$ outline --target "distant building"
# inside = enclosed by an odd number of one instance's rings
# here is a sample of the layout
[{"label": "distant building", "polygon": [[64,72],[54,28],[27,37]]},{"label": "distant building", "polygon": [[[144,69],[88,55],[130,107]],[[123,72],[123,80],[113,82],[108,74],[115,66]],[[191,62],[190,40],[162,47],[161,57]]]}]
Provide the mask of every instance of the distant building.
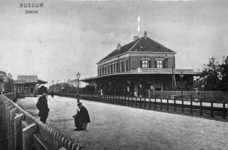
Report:
[{"label": "distant building", "polygon": [[54,92],[52,93],[76,93],[76,88],[73,83],[74,82],[67,82],[65,83],[60,83],[49,86],[48,92],[50,93]]},{"label": "distant building", "polygon": [[68,79],[66,83],[73,85],[75,87],[79,86],[78,85],[78,80],[76,79],[72,80]]},{"label": "distant building", "polygon": [[134,36],[133,41],[123,46],[122,47],[119,43],[116,49],[97,63],[97,69],[98,75],[95,77],[87,78],[80,81],[95,85],[96,92],[101,93],[99,94],[116,95],[146,96],[150,95],[151,91],[165,91],[180,90],[180,84],[181,80],[180,75],[183,74],[183,86],[185,90],[191,90],[191,84],[193,80],[193,76],[198,76],[198,74],[191,69],[176,69],[175,56],[176,52],[173,51],[147,37],[147,33],[145,32],[143,37]]},{"label": "distant building", "polygon": [[22,98],[23,97],[36,96],[38,93],[38,88],[41,84],[45,84],[48,82],[38,79],[37,75],[18,75],[17,80],[15,80],[15,89],[17,96],[18,97]]}]

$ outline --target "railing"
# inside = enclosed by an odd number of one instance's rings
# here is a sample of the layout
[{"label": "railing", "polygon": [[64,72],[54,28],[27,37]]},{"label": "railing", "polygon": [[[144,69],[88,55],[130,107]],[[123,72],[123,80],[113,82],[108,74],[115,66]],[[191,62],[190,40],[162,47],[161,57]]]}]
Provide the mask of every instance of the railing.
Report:
[{"label": "railing", "polygon": [[[139,108],[145,109],[162,111],[176,113],[180,113],[188,115],[209,117],[216,119],[228,120],[228,103],[226,102],[215,102],[199,101],[195,99],[190,95],[185,95],[182,101],[180,97],[179,96],[177,100],[174,95],[174,99],[152,98],[135,97],[121,96],[117,96],[105,95],[101,96],[95,95],[90,95],[80,94],[80,99],[82,99],[100,102],[122,105]],[[75,94],[59,94],[57,95],[71,97],[75,97]]]},{"label": "railing", "polygon": [[[227,92],[221,91],[201,91],[195,92],[197,91],[183,91],[183,95],[192,95],[194,97],[199,97],[202,101],[213,102],[228,102],[228,90]],[[155,92],[156,98],[159,98],[168,99],[174,96],[181,96],[181,91],[157,91]]]},{"label": "railing", "polygon": [[64,150],[68,149],[69,150],[73,150],[80,149],[80,147],[74,143],[57,132],[47,125],[44,124],[37,119],[32,116],[9,99],[7,97],[14,97],[10,94],[6,94],[7,98],[3,95],[0,95],[0,103],[1,108],[0,112],[2,116],[1,120],[3,120],[2,124],[6,132],[5,135],[8,148],[8,150],[12,150],[21,149],[25,150],[38,149],[51,149],[55,150],[59,149]]}]

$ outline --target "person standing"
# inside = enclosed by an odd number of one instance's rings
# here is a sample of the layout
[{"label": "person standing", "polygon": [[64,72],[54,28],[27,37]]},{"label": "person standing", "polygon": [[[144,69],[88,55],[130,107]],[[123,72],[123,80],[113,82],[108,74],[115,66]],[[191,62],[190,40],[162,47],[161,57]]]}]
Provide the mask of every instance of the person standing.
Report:
[{"label": "person standing", "polygon": [[49,107],[48,109],[47,97],[46,99],[47,93],[45,92],[43,92],[43,95],[41,97],[40,96],[36,105],[39,111],[39,112],[38,116],[40,117],[40,121],[44,123],[45,124],[48,117]]},{"label": "person standing", "polygon": [[73,129],[77,131],[86,130],[87,124],[90,123],[90,119],[88,111],[82,104],[83,103],[78,103],[77,105],[79,109],[78,111],[77,109],[77,114],[74,116],[73,116],[75,124],[76,129]]},{"label": "person standing", "polygon": [[54,92],[52,90],[51,95],[54,99]]}]

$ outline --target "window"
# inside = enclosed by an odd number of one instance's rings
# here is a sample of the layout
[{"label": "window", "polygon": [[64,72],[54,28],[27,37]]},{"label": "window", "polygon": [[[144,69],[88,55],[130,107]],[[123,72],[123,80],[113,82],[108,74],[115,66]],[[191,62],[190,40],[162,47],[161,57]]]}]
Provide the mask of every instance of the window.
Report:
[{"label": "window", "polygon": [[157,68],[163,68],[163,60],[159,59],[158,61],[157,59]]},{"label": "window", "polygon": [[122,68],[122,72],[124,72],[124,61],[121,62]]},{"label": "window", "polygon": [[149,68],[148,60],[144,60],[146,59],[142,60],[142,68]]},{"label": "window", "polygon": [[106,73],[106,66],[104,64],[104,76]]},{"label": "window", "polygon": [[105,76],[107,73],[107,66],[105,64]]},{"label": "window", "polygon": [[19,93],[23,93],[23,85],[18,85],[17,88],[17,92]]},{"label": "window", "polygon": [[140,68],[151,68],[151,60],[148,58],[144,58],[140,60]]},{"label": "window", "polygon": [[115,66],[113,62],[112,67],[112,73],[115,73]]},{"label": "window", "polygon": [[109,74],[111,74],[111,64],[109,64]]},{"label": "window", "polygon": [[124,64],[124,72],[128,71],[127,70],[127,59],[125,59]]},{"label": "window", "polygon": [[120,66],[119,71],[120,72],[122,72],[122,61],[120,61],[119,66]]},{"label": "window", "polygon": [[117,62],[115,62],[115,67],[114,70],[116,74],[117,72]]},{"label": "window", "polygon": [[100,67],[98,67],[98,76],[100,76]]}]

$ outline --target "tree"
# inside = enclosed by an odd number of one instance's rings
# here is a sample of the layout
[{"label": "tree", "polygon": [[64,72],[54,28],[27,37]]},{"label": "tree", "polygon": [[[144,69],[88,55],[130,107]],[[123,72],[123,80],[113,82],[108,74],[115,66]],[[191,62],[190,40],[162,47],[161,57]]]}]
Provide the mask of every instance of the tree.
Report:
[{"label": "tree", "polygon": [[214,57],[213,57],[209,59],[209,63],[208,64],[204,64],[204,70],[202,72],[201,77],[203,77],[201,84],[204,84],[205,88],[205,90],[217,90],[219,86],[220,82],[220,76],[219,72],[220,72],[219,64],[215,59]]},{"label": "tree", "polygon": [[223,62],[220,64],[216,61],[214,57],[210,58],[208,64],[204,64],[204,68],[201,74],[201,77],[199,81],[199,85],[204,85],[206,90],[213,91],[211,90],[218,91],[222,90],[224,91],[228,91],[228,55],[225,59],[225,57],[223,57]]},{"label": "tree", "polygon": [[4,77],[6,77],[6,73],[4,71],[0,71],[0,90],[3,91],[4,91],[4,87],[5,79]]},{"label": "tree", "polygon": [[0,71],[0,89],[1,89],[6,92],[12,92],[13,90],[13,82],[14,82],[11,74],[9,73],[8,72],[8,76],[6,72],[2,71]]},{"label": "tree", "polygon": [[219,87],[219,89],[224,91],[228,91],[228,55],[225,59],[225,57],[223,57],[223,62],[220,66],[221,79]]},{"label": "tree", "polygon": [[0,83],[4,84],[2,83],[4,83],[4,79],[1,75],[0,78]]}]

